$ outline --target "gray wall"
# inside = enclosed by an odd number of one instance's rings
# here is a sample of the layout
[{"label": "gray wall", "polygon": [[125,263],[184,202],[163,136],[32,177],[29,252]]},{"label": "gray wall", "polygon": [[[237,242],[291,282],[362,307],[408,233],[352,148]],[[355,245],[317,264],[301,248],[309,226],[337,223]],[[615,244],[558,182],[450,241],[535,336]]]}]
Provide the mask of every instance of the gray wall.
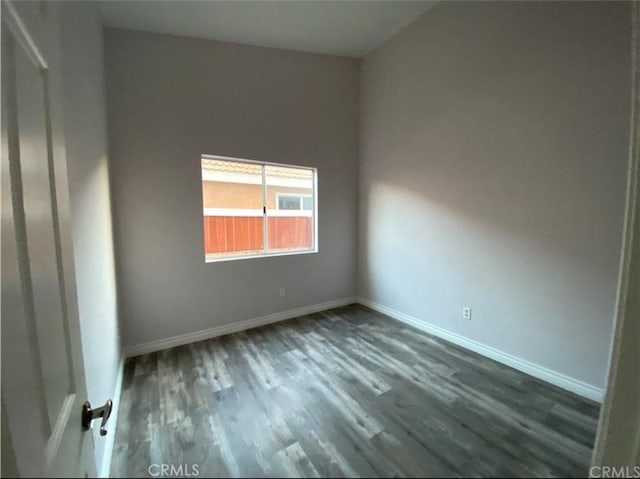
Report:
[{"label": "gray wall", "polygon": [[[521,358],[602,388],[611,334],[622,227],[630,108],[629,3],[441,2],[364,60],[362,73],[359,292],[364,297]],[[474,308],[472,321],[462,319],[462,306]]]},{"label": "gray wall", "polygon": [[[100,406],[109,398],[114,399],[121,360],[121,353],[116,300],[116,290],[108,171],[102,28],[97,5],[91,2],[61,2],[61,34],[63,106],[72,221],[72,229],[80,323],[88,397],[93,406]],[[96,470],[101,472],[109,460],[110,444],[114,437],[113,430],[106,438],[99,435],[98,428],[94,427]],[[115,426],[114,417],[110,424],[112,431]]]},{"label": "gray wall", "polygon": [[[358,63],[351,59],[237,45],[165,35],[108,29],[106,33],[106,58],[109,124],[118,277],[124,344],[129,346],[354,295],[356,291],[356,244],[358,127]],[[204,263],[200,155],[204,153],[317,167],[319,188],[319,253],[214,263]],[[279,298],[279,287],[285,286],[288,296]]]}]

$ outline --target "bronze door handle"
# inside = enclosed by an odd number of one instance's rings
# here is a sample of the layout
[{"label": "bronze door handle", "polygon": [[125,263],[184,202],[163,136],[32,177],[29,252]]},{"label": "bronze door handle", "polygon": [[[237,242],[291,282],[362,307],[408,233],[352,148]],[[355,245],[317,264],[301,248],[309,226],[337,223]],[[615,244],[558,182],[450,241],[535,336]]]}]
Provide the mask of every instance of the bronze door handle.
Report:
[{"label": "bronze door handle", "polygon": [[90,428],[90,425],[93,420],[98,418],[102,418],[100,429],[100,435],[103,436],[107,435],[106,424],[111,414],[113,405],[112,400],[108,399],[105,405],[95,409],[92,409],[91,405],[88,401],[83,404],[82,413],[82,425],[85,430]]}]

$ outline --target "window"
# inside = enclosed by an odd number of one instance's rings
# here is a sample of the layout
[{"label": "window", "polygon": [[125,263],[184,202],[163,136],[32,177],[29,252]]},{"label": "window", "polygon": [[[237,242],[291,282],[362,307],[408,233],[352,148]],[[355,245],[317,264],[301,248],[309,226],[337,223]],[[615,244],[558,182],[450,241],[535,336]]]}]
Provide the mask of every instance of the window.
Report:
[{"label": "window", "polygon": [[306,195],[286,193],[277,193],[277,209],[282,210],[312,210],[313,201],[311,195]]},{"label": "window", "polygon": [[304,253],[317,251],[316,191],[317,169],[204,155],[201,159],[203,204],[204,240],[205,261],[216,261],[270,255]]}]

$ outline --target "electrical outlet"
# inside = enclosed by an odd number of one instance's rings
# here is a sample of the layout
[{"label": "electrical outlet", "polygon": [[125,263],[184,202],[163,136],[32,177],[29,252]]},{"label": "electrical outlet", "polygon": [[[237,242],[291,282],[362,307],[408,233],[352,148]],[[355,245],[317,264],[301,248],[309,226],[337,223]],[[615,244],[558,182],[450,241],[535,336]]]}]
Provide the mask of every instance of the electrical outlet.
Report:
[{"label": "electrical outlet", "polygon": [[472,315],[472,311],[470,307],[463,307],[463,318],[467,320],[471,320]]},{"label": "electrical outlet", "polygon": [[283,286],[282,288],[281,286],[279,294],[281,298],[286,296],[286,290]]}]

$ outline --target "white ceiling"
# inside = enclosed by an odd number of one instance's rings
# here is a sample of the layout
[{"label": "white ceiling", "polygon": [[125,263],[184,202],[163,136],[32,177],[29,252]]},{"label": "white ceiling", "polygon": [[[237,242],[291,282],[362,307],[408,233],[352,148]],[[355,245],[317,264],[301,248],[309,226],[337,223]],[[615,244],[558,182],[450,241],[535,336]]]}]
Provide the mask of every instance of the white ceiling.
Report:
[{"label": "white ceiling", "polygon": [[265,0],[255,1],[233,0],[221,1],[217,0],[201,1],[186,0],[158,1],[139,0],[119,1],[101,0],[100,6],[105,26],[172,34],[260,46],[355,57],[361,57],[378,47],[402,28],[427,10],[435,1],[408,1],[398,0],[376,1],[361,0],[341,1],[313,0],[279,1]]}]

